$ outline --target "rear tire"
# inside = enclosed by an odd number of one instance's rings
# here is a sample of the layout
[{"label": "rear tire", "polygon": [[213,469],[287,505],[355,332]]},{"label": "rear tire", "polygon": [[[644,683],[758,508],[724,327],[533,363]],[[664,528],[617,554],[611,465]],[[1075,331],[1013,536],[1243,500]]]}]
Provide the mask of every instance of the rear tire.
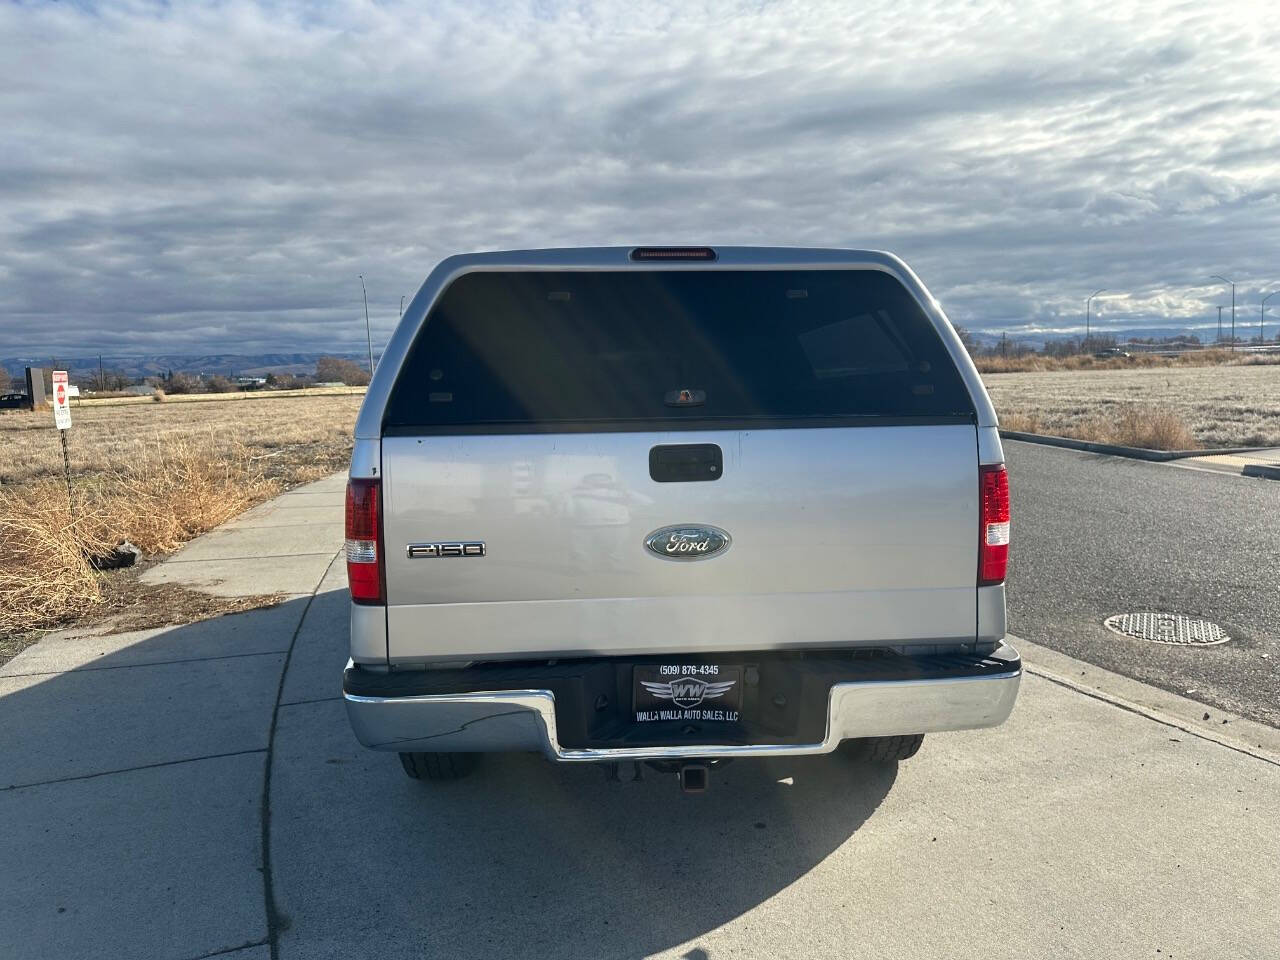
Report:
[{"label": "rear tire", "polygon": [[469,774],[476,766],[477,754],[471,753],[427,752],[407,753],[401,752],[399,757],[405,772],[409,777],[416,780],[449,781],[460,779]]},{"label": "rear tire", "polygon": [[841,751],[852,759],[865,762],[884,763],[904,761],[914,756],[922,745],[924,734],[912,735],[861,739],[844,741],[840,746]]}]

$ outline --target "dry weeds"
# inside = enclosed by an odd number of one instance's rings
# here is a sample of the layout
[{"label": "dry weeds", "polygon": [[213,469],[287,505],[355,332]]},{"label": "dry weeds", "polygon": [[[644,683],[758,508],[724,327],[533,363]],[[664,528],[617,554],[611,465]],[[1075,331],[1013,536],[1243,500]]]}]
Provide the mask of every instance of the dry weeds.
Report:
[{"label": "dry weeds", "polygon": [[1100,358],[1090,354],[1055,357],[1032,353],[1015,356],[984,355],[973,358],[980,373],[1043,372],[1094,370],[1101,371],[1128,371],[1153,368],[1172,369],[1213,366],[1247,366],[1280,365],[1280,353],[1250,354],[1220,349],[1207,349],[1167,357],[1156,354],[1136,353],[1129,357],[1112,357]]},{"label": "dry weeds", "polygon": [[106,393],[72,400],[73,409],[88,408],[99,406],[120,406],[163,402],[176,404],[239,401],[254,402],[272,400],[284,400],[302,397],[311,398],[333,396],[355,396],[362,397],[366,390],[364,386],[312,387],[291,390],[234,391],[223,393],[173,394],[158,388],[153,395],[139,395],[127,393]]},{"label": "dry weeds", "polygon": [[[69,442],[71,469],[78,485],[98,475],[111,475],[128,462],[154,455],[155,448],[187,441],[218,459],[233,459],[243,453],[266,474],[292,484],[319,478],[345,466],[350,453],[352,428],[362,395],[284,397],[246,394],[250,399],[231,402],[150,402],[121,405],[74,405]],[[50,412],[0,411],[0,486],[62,476],[62,455]]]},{"label": "dry weeds", "polygon": [[[290,486],[320,478],[344,466],[350,457],[352,424],[360,401],[358,395],[226,404],[151,405],[74,410],[70,442],[73,485],[71,504],[63,478],[61,451],[50,413],[11,412],[0,417],[0,442],[5,454],[0,481],[0,635],[13,635],[120,611],[122,595],[112,585],[128,574],[98,574],[87,560],[128,539],[149,555],[163,554]],[[225,613],[227,604],[212,604]]]},{"label": "dry weeds", "polygon": [[1003,428],[1160,449],[1184,449],[1251,446],[1280,446],[1280,365],[1242,365],[1162,367],[999,374],[983,374]]},{"label": "dry weeds", "polygon": [[1000,426],[1007,430],[1063,436],[1088,441],[1156,450],[1187,450],[1198,449],[1199,445],[1187,424],[1176,414],[1144,405],[1134,404],[1118,408],[1107,416],[1095,415],[1076,424],[1055,429],[1049,427],[1037,414],[1013,413],[1000,416]]}]

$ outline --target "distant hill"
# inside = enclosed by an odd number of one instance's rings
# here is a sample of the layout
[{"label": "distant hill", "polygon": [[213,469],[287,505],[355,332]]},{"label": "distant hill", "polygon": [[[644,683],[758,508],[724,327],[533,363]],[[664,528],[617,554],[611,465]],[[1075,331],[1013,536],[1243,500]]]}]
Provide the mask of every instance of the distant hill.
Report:
[{"label": "distant hill", "polygon": [[[1125,342],[1131,337],[1146,338],[1159,338],[1193,334],[1197,336],[1205,343],[1213,341],[1217,334],[1216,325],[1208,326],[1199,323],[1191,326],[1164,326],[1114,327],[1107,324],[1096,324],[1092,330],[1093,335],[1113,337],[1118,341]],[[1007,332],[1008,340],[1040,350],[1046,342],[1071,338],[1080,339],[1084,330],[1068,334],[1049,332],[1017,332],[1013,330],[1003,331],[996,329],[975,329],[970,332],[981,345],[988,346],[999,343],[1003,334]],[[1243,314],[1237,314],[1237,336],[1244,338],[1257,335],[1256,314],[1252,329],[1241,320]],[[1229,326],[1224,323],[1224,337]]]},{"label": "distant hill", "polygon": [[[106,370],[119,371],[132,378],[166,375],[169,371],[199,376],[263,376],[269,373],[310,374],[314,372],[317,359],[322,355],[339,356],[367,366],[367,354],[322,351],[311,353],[278,353],[241,355],[235,354],[102,356],[102,365]],[[95,355],[89,357],[57,357],[58,368],[68,370],[72,381],[87,379],[98,371],[99,357]],[[28,366],[51,366],[51,357],[32,358],[10,357],[0,359],[0,365],[16,379],[21,377],[23,369]]]}]

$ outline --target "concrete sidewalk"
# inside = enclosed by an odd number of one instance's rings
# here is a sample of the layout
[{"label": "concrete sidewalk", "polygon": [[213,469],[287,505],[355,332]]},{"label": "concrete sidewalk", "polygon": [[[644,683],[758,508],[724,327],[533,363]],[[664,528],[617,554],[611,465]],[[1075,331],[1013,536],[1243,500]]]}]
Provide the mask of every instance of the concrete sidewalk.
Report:
[{"label": "concrete sidewalk", "polygon": [[1223,454],[1189,457],[1180,462],[1185,465],[1265,479],[1280,480],[1280,448],[1270,448],[1239,454]]},{"label": "concrete sidewalk", "polygon": [[[279,606],[183,626],[104,636],[72,631],[48,636],[0,669],[0,957],[194,958],[218,954],[248,960],[270,956],[264,894],[262,809],[270,738],[289,652],[296,640],[319,629],[346,635],[345,575],[335,559],[342,543],[342,475],[282,495],[188,545],[144,576],[151,581],[177,580],[227,596],[282,591],[288,599]],[[329,674],[328,694],[338,693],[339,674]]]},{"label": "concrete sidewalk", "polygon": [[1280,734],[1032,645],[1021,645],[1029,670],[1011,722],[996,730],[928,737],[919,756],[897,767],[855,765],[835,756],[738,763],[716,772],[709,794],[681,797],[672,778],[646,770],[641,782],[608,782],[598,768],[553,765],[535,756],[490,757],[469,780],[432,787],[405,779],[394,756],[362,750],[349,732],[338,689],[347,638],[345,577],[338,561],[342,481],[334,477],[252,511],[149,573],[230,593],[279,589],[291,597],[280,606],[189,626],[118,637],[50,637],[0,669],[0,957],[263,958],[368,957],[807,958],[1271,957],[1280,925]]}]

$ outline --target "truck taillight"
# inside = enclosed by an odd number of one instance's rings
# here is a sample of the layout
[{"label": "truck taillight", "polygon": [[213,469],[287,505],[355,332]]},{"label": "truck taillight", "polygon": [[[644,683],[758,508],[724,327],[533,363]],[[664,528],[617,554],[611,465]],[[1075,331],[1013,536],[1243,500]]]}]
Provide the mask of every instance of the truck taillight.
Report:
[{"label": "truck taillight", "polygon": [[377,605],[385,602],[382,548],[379,522],[380,482],[373,479],[350,479],[347,486],[345,518],[345,547],[349,587],[352,600],[357,603]]},{"label": "truck taillight", "polygon": [[980,534],[978,582],[979,586],[998,584],[1005,580],[1006,575],[1010,537],[1010,507],[1007,469],[1004,465],[980,466]]}]

